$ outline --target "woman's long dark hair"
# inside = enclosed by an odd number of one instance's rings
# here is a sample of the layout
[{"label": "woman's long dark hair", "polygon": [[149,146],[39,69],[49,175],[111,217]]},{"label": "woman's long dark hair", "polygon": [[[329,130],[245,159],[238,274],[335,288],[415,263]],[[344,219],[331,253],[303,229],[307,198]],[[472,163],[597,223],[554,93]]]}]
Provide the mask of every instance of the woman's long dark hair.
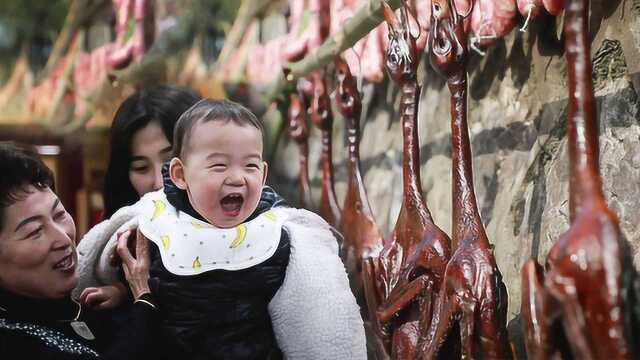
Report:
[{"label": "woman's long dark hair", "polygon": [[140,198],[129,179],[129,170],[131,159],[131,144],[133,135],[139,130],[151,122],[157,122],[161,127],[168,141],[172,143],[175,124],[183,112],[202,98],[190,90],[164,85],[139,91],[131,95],[121,104],[116,113],[110,131],[110,159],[105,178],[103,195],[104,205],[104,218],[109,218],[121,207],[133,204]]}]

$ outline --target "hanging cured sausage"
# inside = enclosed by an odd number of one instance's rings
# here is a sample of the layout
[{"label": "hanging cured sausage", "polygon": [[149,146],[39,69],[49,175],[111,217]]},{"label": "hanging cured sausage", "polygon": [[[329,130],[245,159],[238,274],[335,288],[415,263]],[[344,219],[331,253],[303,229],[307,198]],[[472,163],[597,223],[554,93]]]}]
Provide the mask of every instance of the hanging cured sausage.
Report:
[{"label": "hanging cured sausage", "polygon": [[334,177],[332,159],[332,135],[333,119],[331,107],[330,98],[327,92],[324,71],[316,71],[313,76],[313,94],[310,111],[312,122],[321,129],[322,149],[321,148],[322,166],[322,187],[320,203],[320,215],[331,225],[339,229],[340,219],[340,211],[334,189]]},{"label": "hanging cured sausage", "polygon": [[[144,0],[114,0],[114,4],[117,8],[117,17],[116,32],[117,36],[114,48],[107,58],[107,62],[110,67],[117,68],[122,68],[126,66],[134,59],[141,57],[153,42],[155,34],[154,5],[154,1]],[[135,22],[135,27],[132,36],[127,39],[129,22],[132,18]]]},{"label": "hanging cured sausage", "polygon": [[[567,126],[570,167],[569,202],[571,226],[555,243],[548,254],[545,276],[540,267],[532,258],[523,267],[523,294],[529,294],[522,301],[522,309],[528,355],[534,359],[542,359],[558,353],[577,359],[635,359],[638,355],[638,282],[627,243],[620,231],[618,217],[608,208],[602,189],[602,181],[599,174],[598,123],[591,75],[590,38],[588,22],[589,0],[568,0],[564,19],[565,44],[569,78],[569,106]],[[546,339],[557,339],[550,343]]]},{"label": "hanging cured sausage", "polygon": [[50,117],[55,114],[61,101],[73,103],[74,107],[74,115],[79,118],[83,117],[89,112],[88,95],[94,92],[107,81],[109,71],[126,67],[132,62],[140,59],[153,43],[156,30],[154,1],[146,0],[114,0],[113,4],[116,10],[117,20],[115,27],[116,38],[114,42],[108,42],[88,52],[83,51],[82,31],[73,35],[73,40],[67,51],[51,70],[47,77],[36,86],[28,90],[27,99],[27,105],[30,112],[36,117]]},{"label": "hanging cured sausage", "polygon": [[431,63],[436,70],[446,77],[451,96],[452,186],[453,211],[452,218],[452,237],[454,253],[447,265],[442,285],[428,329],[424,329],[420,341],[419,350],[423,359],[435,359],[443,354],[449,354],[450,349],[442,349],[447,339],[452,337],[459,340],[462,358],[508,359],[512,357],[506,329],[507,293],[479,215],[473,184],[472,161],[467,121],[467,80],[466,65],[468,57],[467,40],[462,16],[456,12],[451,0],[433,0],[431,37],[430,41]]},{"label": "hanging cured sausage", "polygon": [[541,13],[543,6],[542,0],[518,0],[517,2],[518,10],[521,15],[525,17],[525,22],[523,26],[520,30],[525,32],[529,22],[533,18],[537,17]]},{"label": "hanging cured sausage", "polygon": [[558,15],[564,8],[565,1],[570,1],[568,0],[543,0],[543,4],[548,13],[554,16]]},{"label": "hanging cured sausage", "polygon": [[330,0],[290,0],[289,3],[291,14],[289,21],[290,28],[287,41],[284,45],[283,57],[287,61],[297,61],[304,57],[307,53],[321,45],[325,40],[329,34],[331,25],[330,12],[331,5]]},{"label": "hanging cured sausage", "polygon": [[473,0],[473,9],[471,15],[471,28],[474,35],[471,42],[484,46],[488,45],[497,39],[507,35],[514,28],[516,21],[517,6],[515,0]]},{"label": "hanging cured sausage", "polygon": [[434,223],[423,196],[420,178],[420,169],[417,108],[420,89],[417,83],[416,72],[419,61],[414,38],[409,30],[409,15],[406,2],[401,9],[401,20],[397,19],[390,7],[384,3],[384,16],[389,28],[389,43],[386,53],[385,65],[390,77],[401,89],[400,110],[403,134],[403,197],[400,212],[393,231],[387,240],[382,251],[377,259],[365,259],[365,291],[372,318],[377,320],[378,337],[385,346],[386,353],[390,353],[393,359],[411,359],[415,358],[420,323],[430,323],[432,305],[440,285],[450,253],[450,239]]},{"label": "hanging cured sausage", "polygon": [[564,6],[564,0],[517,0],[518,9],[521,14],[526,19],[521,31],[525,31],[528,24],[530,20],[540,15],[543,8],[550,14],[556,16],[563,10]]}]

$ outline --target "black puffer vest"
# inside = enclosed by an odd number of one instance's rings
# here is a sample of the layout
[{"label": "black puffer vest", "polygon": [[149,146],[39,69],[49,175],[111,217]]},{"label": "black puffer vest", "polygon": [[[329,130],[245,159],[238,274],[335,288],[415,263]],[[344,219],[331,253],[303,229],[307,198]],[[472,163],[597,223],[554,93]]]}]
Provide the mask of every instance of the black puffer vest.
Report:
[{"label": "black puffer vest", "polygon": [[[162,346],[166,347],[167,358],[196,359],[281,359],[282,355],[276,343],[267,306],[283,282],[290,253],[290,243],[287,233],[283,231],[278,248],[271,258],[262,263],[246,269],[236,271],[214,270],[195,276],[178,276],[168,272],[163,265],[156,247],[152,247],[151,283],[152,291],[160,306],[164,339]],[[185,191],[178,189],[168,176],[168,166],[163,167],[164,191],[170,203],[178,209],[201,220],[205,220],[192,208]],[[285,206],[283,199],[270,188],[265,186],[257,208],[248,221],[275,206]]]}]

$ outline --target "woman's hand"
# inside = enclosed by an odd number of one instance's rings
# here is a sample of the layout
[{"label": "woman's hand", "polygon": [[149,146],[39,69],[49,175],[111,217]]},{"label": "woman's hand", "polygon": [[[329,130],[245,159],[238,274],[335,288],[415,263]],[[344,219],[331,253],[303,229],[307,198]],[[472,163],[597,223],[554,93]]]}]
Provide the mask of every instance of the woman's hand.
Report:
[{"label": "woman's hand", "polygon": [[123,269],[134,299],[135,300],[139,299],[144,293],[150,293],[149,284],[148,286],[150,261],[148,243],[148,239],[138,230],[136,230],[135,249],[135,259],[132,255],[128,246],[128,242],[133,230],[129,230],[119,235],[118,240],[117,251],[123,263]]},{"label": "woman's hand", "polygon": [[127,290],[121,282],[116,284],[99,287],[90,287],[83,290],[80,296],[80,302],[87,307],[97,309],[107,309],[114,308],[123,303],[127,296]]}]

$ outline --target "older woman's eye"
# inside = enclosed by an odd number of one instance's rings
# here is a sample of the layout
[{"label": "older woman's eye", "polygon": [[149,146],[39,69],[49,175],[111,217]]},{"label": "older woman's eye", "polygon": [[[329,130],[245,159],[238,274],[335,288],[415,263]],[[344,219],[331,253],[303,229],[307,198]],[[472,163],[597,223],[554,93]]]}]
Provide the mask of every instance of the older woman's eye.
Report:
[{"label": "older woman's eye", "polygon": [[67,213],[66,210],[63,210],[56,212],[53,217],[55,221],[60,221],[66,218]]},{"label": "older woman's eye", "polygon": [[43,226],[39,226],[38,228],[28,234],[25,238],[39,238],[42,233],[43,229]]}]

